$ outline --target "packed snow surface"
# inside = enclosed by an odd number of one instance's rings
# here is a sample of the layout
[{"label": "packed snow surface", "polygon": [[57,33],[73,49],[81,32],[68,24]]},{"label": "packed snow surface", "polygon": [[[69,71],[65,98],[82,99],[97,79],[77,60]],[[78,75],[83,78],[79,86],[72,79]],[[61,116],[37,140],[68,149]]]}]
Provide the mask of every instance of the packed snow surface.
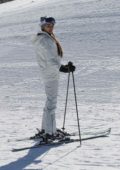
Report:
[{"label": "packed snow surface", "polygon": [[[78,170],[120,170],[120,80],[120,6],[120,1],[116,0],[29,0],[17,0],[0,5],[0,170],[67,170],[71,169]],[[57,147],[45,147],[37,149],[24,151],[15,153],[11,152],[12,148],[16,148],[34,145],[34,142],[27,141],[21,142],[17,142],[14,140],[30,136],[36,133],[36,129],[41,127],[42,110],[44,106],[45,98],[44,88],[32,43],[32,38],[39,30],[39,18],[46,15],[56,17],[55,33],[60,40],[64,50],[64,57],[62,62],[66,64],[68,61],[72,61],[76,66],[75,77],[78,105],[81,129],[81,133],[88,132],[93,132],[105,129],[111,127],[112,129],[110,137],[87,141],[82,143],[82,147],[78,148],[79,143],[64,145]],[[67,82],[67,74],[60,73],[60,78],[58,102],[58,106],[56,112],[57,125],[60,129],[62,127],[64,111]],[[73,88],[71,80],[69,94],[69,98],[66,121],[66,130],[70,132],[77,131],[77,124]]]}]

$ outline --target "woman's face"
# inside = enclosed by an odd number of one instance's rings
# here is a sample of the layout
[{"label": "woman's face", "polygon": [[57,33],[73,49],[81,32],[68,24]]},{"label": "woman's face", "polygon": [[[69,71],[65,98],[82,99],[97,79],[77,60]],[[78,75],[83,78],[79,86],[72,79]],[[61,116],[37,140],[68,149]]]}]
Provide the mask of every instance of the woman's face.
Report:
[{"label": "woman's face", "polygon": [[47,23],[44,27],[44,31],[48,32],[49,33],[53,33],[54,25],[50,23],[48,25]]}]

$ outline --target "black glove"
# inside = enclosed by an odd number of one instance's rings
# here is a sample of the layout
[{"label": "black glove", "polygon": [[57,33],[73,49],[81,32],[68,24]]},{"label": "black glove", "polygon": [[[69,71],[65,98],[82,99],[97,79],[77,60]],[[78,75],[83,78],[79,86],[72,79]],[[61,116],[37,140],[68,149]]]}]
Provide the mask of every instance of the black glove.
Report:
[{"label": "black glove", "polygon": [[61,72],[68,73],[69,72],[68,69],[68,65],[61,65],[60,69],[58,70]]},{"label": "black glove", "polygon": [[61,65],[60,69],[58,70],[61,72],[67,73],[70,72],[74,72],[76,67],[71,63],[73,62],[68,62],[68,64],[66,65]]}]

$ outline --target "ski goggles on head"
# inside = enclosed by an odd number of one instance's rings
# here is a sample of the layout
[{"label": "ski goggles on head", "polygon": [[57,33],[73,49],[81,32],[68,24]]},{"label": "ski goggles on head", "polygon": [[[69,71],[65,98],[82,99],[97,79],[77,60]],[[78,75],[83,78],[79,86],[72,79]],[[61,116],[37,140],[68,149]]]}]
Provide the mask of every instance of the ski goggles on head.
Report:
[{"label": "ski goggles on head", "polygon": [[54,25],[56,23],[54,18],[52,17],[42,17],[40,18],[41,24],[42,25],[49,23],[48,24],[50,23]]}]

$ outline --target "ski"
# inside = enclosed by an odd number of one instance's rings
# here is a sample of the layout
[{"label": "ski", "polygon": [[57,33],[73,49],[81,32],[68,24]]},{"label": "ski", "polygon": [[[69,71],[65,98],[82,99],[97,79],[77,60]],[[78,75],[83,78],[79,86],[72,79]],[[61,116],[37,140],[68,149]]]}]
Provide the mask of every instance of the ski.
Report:
[{"label": "ski", "polygon": [[[84,135],[92,135],[103,134],[110,131],[112,129],[110,128],[109,128],[105,130],[101,130],[100,132],[100,130],[96,132],[86,132],[82,133],[82,137]],[[38,138],[34,138],[31,136],[32,137],[28,137],[20,139],[15,139],[16,142],[23,141],[31,140],[38,141],[40,140],[39,136]],[[71,137],[74,136],[78,136],[78,131],[76,132],[69,133],[69,135],[66,135]],[[8,141],[10,141],[9,139]]]},{"label": "ski", "polygon": [[[34,140],[35,141],[40,140],[39,136],[38,138],[35,138],[31,136],[32,137],[28,137],[20,139],[15,139],[15,141],[19,141],[17,142],[21,141]],[[67,136],[77,136],[78,132],[73,132],[74,133],[71,133]]]},{"label": "ski", "polygon": [[[72,143],[75,142],[79,142],[80,140],[79,139],[75,139],[65,138],[67,139],[58,140],[48,143],[41,143],[33,146],[20,148],[16,148],[12,149],[12,152],[16,152],[25,150],[39,148],[43,146],[55,146],[59,145]],[[110,127],[109,130],[103,133],[89,136],[90,137],[83,137],[81,140],[84,141],[98,138],[107,137],[108,137],[111,131]]]}]

